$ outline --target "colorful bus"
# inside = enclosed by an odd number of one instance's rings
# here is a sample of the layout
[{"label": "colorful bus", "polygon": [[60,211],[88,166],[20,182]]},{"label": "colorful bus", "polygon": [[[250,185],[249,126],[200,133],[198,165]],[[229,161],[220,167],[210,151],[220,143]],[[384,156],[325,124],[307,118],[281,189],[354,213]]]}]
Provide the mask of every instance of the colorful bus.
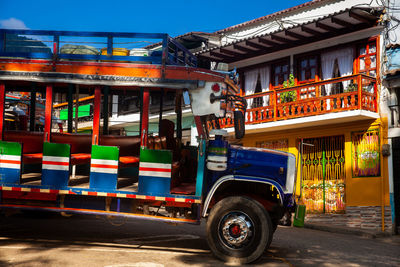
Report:
[{"label": "colorful bus", "polygon": [[[197,60],[190,52],[166,34],[86,32],[21,30],[0,30],[0,209],[19,209],[115,216],[179,223],[199,224],[202,218],[207,218],[207,239],[212,252],[221,260],[247,263],[257,260],[270,245],[276,227],[283,214],[294,206],[294,191],[296,172],[296,160],[292,154],[266,149],[244,147],[231,144],[232,139],[243,138],[245,102],[238,94],[238,86],[225,74],[196,67]],[[32,103],[39,92],[45,99],[44,127],[38,130],[33,124],[24,130],[8,129],[4,122],[6,93],[18,91],[29,95]],[[110,135],[108,130],[109,98],[115,95],[125,97],[133,95],[139,98],[138,116],[140,133],[135,136]],[[91,133],[79,134],[72,131],[73,111],[73,96],[76,92],[93,96]],[[52,127],[53,100],[56,95],[66,97],[68,104],[66,115],[68,130],[62,133]],[[182,109],[185,103],[190,107],[197,131],[197,146],[182,142]],[[160,96],[158,104],[159,127],[157,132],[149,132],[149,120],[152,94]],[[234,135],[218,129],[210,131],[209,118],[228,118],[234,125]],[[175,122],[165,118],[162,97],[165,92],[175,95]],[[122,44],[147,44],[151,41],[161,43],[157,50],[146,50],[146,46],[123,50]],[[31,51],[27,48],[39,44],[39,48]],[[35,119],[31,114],[29,119],[34,125]],[[67,44],[69,49],[62,49]]]}]

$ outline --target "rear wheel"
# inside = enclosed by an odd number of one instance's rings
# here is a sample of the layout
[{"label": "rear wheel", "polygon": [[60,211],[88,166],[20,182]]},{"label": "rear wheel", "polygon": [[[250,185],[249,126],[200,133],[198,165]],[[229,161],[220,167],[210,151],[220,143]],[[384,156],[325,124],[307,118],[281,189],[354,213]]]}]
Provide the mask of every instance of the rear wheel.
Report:
[{"label": "rear wheel", "polygon": [[262,205],[258,202],[250,198],[239,196],[235,196],[226,198],[218,202],[211,210],[207,223],[207,239],[210,247],[215,256],[224,261],[244,264],[252,262],[258,259],[265,251],[271,243],[273,234],[272,223],[269,215]]}]

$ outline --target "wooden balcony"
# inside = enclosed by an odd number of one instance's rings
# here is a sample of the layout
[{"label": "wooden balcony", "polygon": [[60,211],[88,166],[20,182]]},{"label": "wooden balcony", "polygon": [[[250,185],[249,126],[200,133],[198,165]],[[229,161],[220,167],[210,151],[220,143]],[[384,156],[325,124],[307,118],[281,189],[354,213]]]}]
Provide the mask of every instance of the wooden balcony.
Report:
[{"label": "wooden balcony", "polygon": [[[280,121],[302,118],[310,116],[316,116],[341,112],[357,110],[362,110],[377,113],[377,85],[376,78],[360,74],[348,76],[285,88],[244,96],[248,101],[248,105],[246,113],[246,125]],[[209,121],[208,128],[218,128],[218,122],[220,128],[226,128],[233,127],[233,118],[225,118],[216,120]],[[327,96],[326,91],[332,92]]]}]

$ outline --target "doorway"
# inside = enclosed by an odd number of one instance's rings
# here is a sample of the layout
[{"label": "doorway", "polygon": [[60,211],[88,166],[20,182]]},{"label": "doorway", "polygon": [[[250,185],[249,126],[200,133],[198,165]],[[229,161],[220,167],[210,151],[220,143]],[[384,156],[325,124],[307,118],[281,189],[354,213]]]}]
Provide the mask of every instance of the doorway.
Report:
[{"label": "doorway", "polygon": [[345,175],[346,177],[345,167],[344,136],[332,136],[330,137],[315,138],[303,139],[302,169],[302,179],[301,183],[302,191],[302,201],[306,206],[308,213],[345,213]]}]

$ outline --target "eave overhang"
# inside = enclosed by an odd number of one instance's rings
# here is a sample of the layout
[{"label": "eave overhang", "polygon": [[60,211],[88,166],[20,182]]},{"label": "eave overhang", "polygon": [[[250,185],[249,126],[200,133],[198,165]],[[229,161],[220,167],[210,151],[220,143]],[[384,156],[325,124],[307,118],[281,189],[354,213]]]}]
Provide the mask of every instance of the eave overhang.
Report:
[{"label": "eave overhang", "polygon": [[247,59],[306,44],[342,35],[377,26],[381,14],[381,10],[370,8],[351,8],[328,15],[303,24],[297,24],[287,28],[282,28],[273,32],[256,35],[217,47],[197,52],[195,55],[200,59],[218,62],[231,63]]}]

